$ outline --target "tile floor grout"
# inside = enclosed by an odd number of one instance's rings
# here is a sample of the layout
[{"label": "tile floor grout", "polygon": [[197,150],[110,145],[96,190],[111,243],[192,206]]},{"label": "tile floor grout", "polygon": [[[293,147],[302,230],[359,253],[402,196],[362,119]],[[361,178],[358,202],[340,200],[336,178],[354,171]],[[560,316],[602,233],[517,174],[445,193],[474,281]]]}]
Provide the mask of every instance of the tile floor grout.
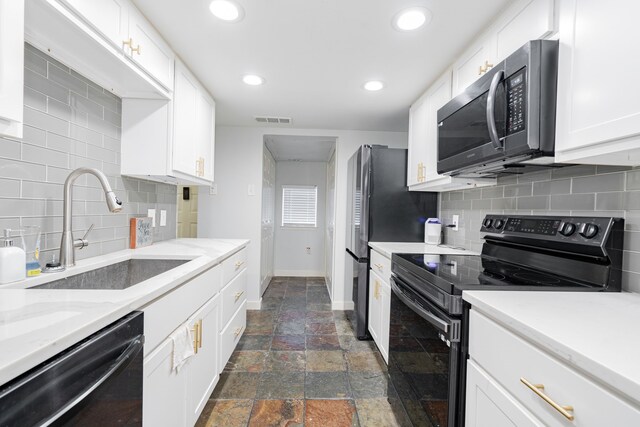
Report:
[{"label": "tile floor grout", "polygon": [[[246,330],[224,371],[196,426],[276,426],[280,425],[335,426],[403,426],[411,424],[397,414],[397,392],[388,379],[385,363],[372,341],[359,341],[355,338],[351,324],[351,312],[332,311],[329,297],[323,278],[274,278],[264,295],[262,310],[248,311]],[[278,381],[292,381],[286,391],[276,387]]]}]

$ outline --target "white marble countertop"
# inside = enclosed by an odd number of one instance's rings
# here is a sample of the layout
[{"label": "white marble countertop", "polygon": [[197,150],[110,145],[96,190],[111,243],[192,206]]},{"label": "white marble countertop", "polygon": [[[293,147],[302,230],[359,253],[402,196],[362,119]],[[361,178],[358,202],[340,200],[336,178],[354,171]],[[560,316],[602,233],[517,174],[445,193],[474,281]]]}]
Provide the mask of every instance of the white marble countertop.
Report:
[{"label": "white marble countertop", "polygon": [[597,382],[615,390],[640,404],[640,335],[637,328],[640,323],[640,294],[627,293],[565,292],[532,292],[464,291],[463,296],[475,309],[493,319],[538,346]]},{"label": "white marble countertop", "polygon": [[[61,273],[46,274],[0,287],[0,385],[23,373],[130,312],[140,308],[226,258],[247,245],[249,240],[217,239],[177,239],[134,250],[125,250],[106,255],[78,261],[77,265]],[[132,258],[143,259],[181,259],[190,261],[166,272],[123,290],[74,290],[52,289],[24,289]]]},{"label": "white marble countertop", "polygon": [[467,250],[462,248],[444,245],[436,245],[419,242],[369,242],[369,247],[381,253],[387,257],[391,258],[392,253],[406,253],[444,255],[480,255],[476,252]]}]

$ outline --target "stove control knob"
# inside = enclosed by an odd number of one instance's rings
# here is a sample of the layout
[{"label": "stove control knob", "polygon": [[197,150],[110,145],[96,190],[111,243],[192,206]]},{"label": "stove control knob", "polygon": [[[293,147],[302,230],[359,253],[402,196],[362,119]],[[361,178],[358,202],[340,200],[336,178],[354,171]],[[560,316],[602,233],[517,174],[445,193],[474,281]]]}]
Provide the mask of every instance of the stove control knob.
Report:
[{"label": "stove control knob", "polygon": [[498,220],[495,220],[494,227],[499,230],[500,228],[501,230],[504,224],[504,220],[500,219],[496,219]]},{"label": "stove control knob", "polygon": [[483,223],[484,227],[487,228],[491,228],[493,223],[493,220],[489,218],[486,218]]},{"label": "stove control knob", "polygon": [[560,225],[559,230],[561,234],[567,237],[571,236],[576,231],[576,227],[575,224],[571,223],[564,223]]},{"label": "stove control knob", "polygon": [[594,237],[598,234],[599,229],[597,225],[596,224],[588,223],[584,223],[580,228],[579,234],[585,238],[590,239]]}]

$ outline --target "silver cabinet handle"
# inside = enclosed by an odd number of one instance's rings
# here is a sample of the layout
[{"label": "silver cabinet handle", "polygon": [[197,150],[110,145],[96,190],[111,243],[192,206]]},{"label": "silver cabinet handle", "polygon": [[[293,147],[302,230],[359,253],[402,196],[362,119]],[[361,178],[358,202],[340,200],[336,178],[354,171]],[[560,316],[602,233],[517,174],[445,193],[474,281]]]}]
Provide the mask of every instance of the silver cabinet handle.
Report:
[{"label": "silver cabinet handle", "polygon": [[498,134],[495,121],[495,114],[494,110],[495,104],[495,98],[498,85],[504,76],[504,71],[499,69],[493,77],[491,83],[488,94],[486,112],[487,123],[492,144],[496,150],[500,150],[504,148]]}]

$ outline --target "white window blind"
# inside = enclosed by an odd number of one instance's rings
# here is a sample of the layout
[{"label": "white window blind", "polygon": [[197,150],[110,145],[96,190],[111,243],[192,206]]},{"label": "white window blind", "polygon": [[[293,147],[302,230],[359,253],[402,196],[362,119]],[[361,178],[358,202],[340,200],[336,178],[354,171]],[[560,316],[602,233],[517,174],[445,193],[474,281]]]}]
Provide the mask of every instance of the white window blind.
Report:
[{"label": "white window blind", "polygon": [[317,207],[317,186],[302,186],[284,185],[282,195],[282,226],[316,227]]}]

